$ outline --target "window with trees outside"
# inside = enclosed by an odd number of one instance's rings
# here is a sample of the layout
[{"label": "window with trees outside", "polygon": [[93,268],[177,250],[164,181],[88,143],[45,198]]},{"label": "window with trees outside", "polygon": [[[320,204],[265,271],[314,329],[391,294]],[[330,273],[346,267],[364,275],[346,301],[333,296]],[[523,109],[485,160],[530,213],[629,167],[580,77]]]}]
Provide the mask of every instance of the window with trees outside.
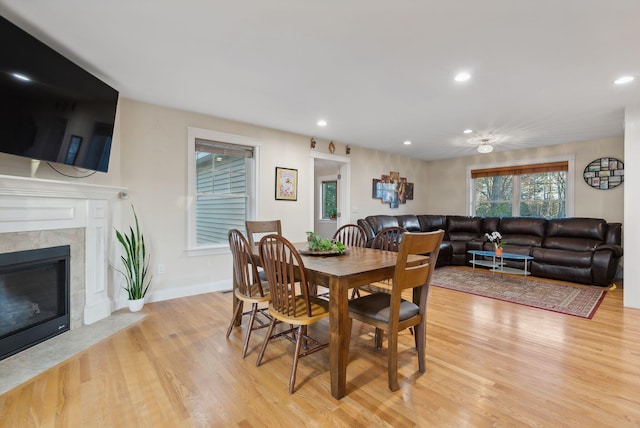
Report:
[{"label": "window with trees outside", "polygon": [[471,170],[471,175],[473,186],[473,210],[475,215],[503,217],[513,216],[530,217],[561,218],[567,216],[567,197],[568,161],[561,161],[541,164]]},{"label": "window with trees outside", "polygon": [[322,219],[332,219],[336,218],[337,214],[337,180],[330,180],[328,181],[322,181]]}]

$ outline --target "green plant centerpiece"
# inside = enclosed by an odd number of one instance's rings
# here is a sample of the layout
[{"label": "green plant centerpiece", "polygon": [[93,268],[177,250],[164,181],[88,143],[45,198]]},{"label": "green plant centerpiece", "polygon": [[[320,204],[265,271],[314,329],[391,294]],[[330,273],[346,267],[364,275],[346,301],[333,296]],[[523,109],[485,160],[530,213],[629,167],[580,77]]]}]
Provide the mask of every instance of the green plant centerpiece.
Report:
[{"label": "green plant centerpiece", "polygon": [[328,239],[323,238],[313,232],[306,232],[309,248],[311,251],[324,252],[336,252],[339,254],[343,254],[346,250],[346,246],[339,241],[332,241]]},{"label": "green plant centerpiece", "polygon": [[116,269],[125,277],[127,284],[123,288],[128,294],[129,301],[143,299],[147,293],[151,280],[151,276],[148,271],[150,256],[147,252],[143,233],[141,232],[137,215],[132,205],[135,222],[135,229],[129,226],[129,234],[122,233],[116,229],[116,236],[124,250],[125,254],[120,257],[124,266],[124,270]]}]

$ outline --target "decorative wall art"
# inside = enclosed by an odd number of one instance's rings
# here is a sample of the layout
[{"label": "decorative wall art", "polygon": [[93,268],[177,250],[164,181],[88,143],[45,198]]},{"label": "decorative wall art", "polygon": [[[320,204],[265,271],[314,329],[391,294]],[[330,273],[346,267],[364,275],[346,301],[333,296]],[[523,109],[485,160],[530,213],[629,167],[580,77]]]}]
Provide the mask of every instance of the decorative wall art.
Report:
[{"label": "decorative wall art", "polygon": [[624,163],[616,158],[604,157],[591,162],[584,168],[583,177],[586,183],[593,188],[603,190],[611,189],[620,185],[624,180]]},{"label": "decorative wall art", "polygon": [[400,172],[390,172],[390,175],[382,175],[380,179],[374,178],[372,184],[372,198],[381,199],[381,203],[389,203],[391,208],[398,208],[400,203],[406,203],[407,200],[413,200],[414,187],[414,183],[408,183],[406,177],[400,177]]},{"label": "decorative wall art", "polygon": [[297,201],[297,189],[298,185],[297,181],[298,177],[298,173],[297,169],[284,168],[280,167],[276,167],[275,200],[284,200]]}]

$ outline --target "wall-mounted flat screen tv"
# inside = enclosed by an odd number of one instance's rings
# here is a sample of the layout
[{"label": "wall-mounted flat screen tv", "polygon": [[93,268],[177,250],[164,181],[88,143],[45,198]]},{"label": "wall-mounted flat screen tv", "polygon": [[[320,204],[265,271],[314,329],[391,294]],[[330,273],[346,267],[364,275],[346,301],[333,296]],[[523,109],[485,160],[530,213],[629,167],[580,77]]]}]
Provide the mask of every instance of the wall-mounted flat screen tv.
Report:
[{"label": "wall-mounted flat screen tv", "polygon": [[4,18],[0,17],[0,110],[0,152],[46,161],[70,165],[85,169],[107,172],[118,97],[119,92]]}]

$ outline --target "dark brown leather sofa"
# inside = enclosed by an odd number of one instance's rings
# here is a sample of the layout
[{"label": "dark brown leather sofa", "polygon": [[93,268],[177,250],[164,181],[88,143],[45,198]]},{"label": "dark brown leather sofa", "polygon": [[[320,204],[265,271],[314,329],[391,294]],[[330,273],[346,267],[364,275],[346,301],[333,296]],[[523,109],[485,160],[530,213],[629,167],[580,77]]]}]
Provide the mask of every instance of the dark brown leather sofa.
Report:
[{"label": "dark brown leather sofa", "polygon": [[[455,265],[468,265],[470,257],[467,250],[492,250],[494,245],[485,239],[484,234],[499,231],[505,243],[504,252],[533,256],[530,268],[531,274],[535,276],[602,286],[608,286],[614,281],[619,261],[623,254],[622,243],[621,223],[607,223],[604,219],[588,218],[573,218],[553,219],[518,217],[483,217],[435,215],[374,215],[358,220],[358,224],[363,227],[367,235],[367,245],[370,246],[376,234],[386,227],[395,226],[403,227],[409,231],[431,231],[443,229],[445,233],[436,266]],[[523,268],[523,262],[510,260],[506,264],[511,267]]]}]

